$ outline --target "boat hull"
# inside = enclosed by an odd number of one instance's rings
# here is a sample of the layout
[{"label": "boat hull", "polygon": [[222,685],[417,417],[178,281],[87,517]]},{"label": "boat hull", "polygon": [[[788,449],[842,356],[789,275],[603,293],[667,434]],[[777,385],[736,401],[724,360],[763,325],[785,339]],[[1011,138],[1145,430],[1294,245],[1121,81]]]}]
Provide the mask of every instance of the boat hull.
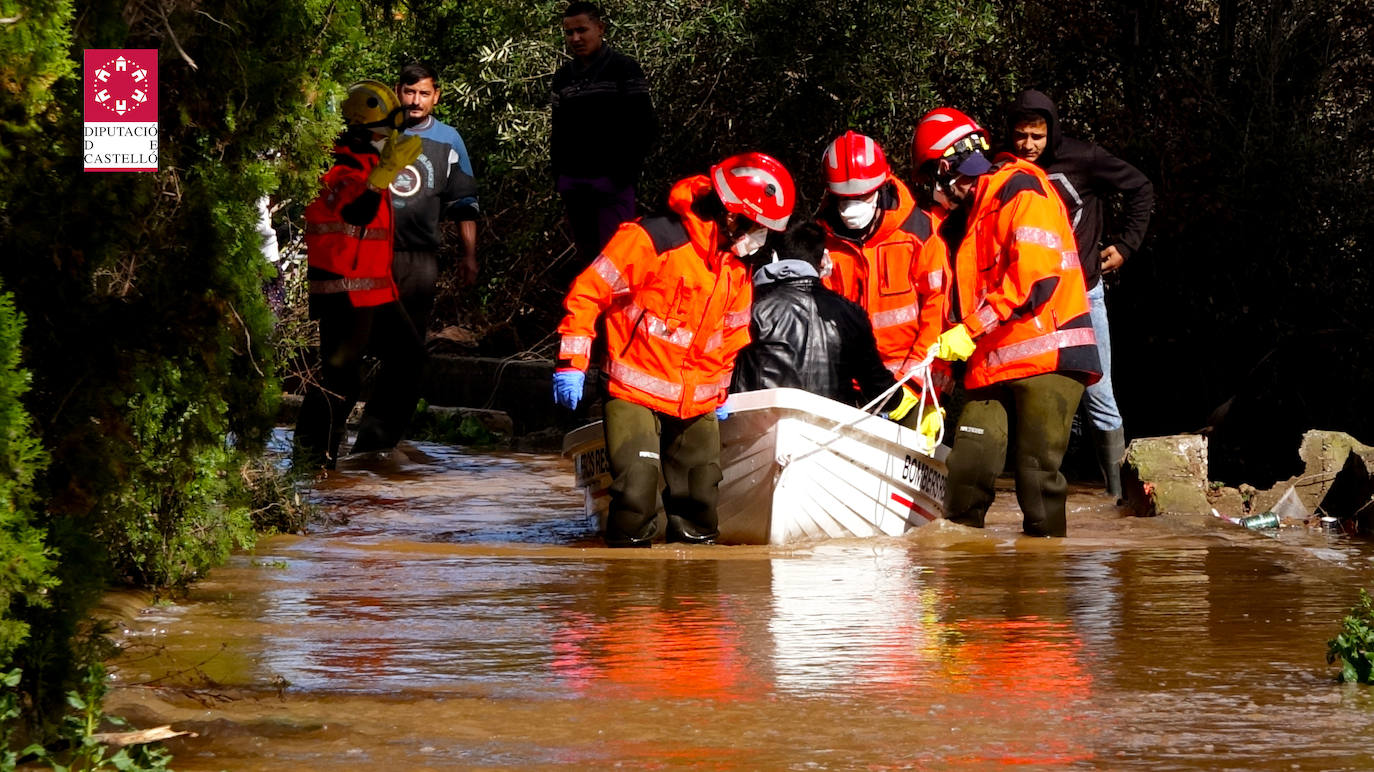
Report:
[{"label": "boat hull", "polygon": [[[941,446],[933,455],[921,451],[915,431],[819,396],[795,389],[774,389],[731,395],[732,416],[721,424],[722,472],[718,510],[721,544],[785,544],[822,538],[895,536],[928,523],[942,515],[948,448]],[[563,452],[574,460],[577,485],[583,489],[588,513],[597,515],[599,526],[604,529],[611,479],[602,426],[599,421],[568,433]]]}]

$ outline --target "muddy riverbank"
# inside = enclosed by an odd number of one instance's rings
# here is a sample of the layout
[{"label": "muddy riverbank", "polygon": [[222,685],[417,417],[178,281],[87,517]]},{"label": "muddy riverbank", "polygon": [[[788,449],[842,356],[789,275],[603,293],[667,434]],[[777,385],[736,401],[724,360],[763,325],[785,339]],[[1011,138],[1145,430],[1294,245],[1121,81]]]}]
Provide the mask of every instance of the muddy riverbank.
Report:
[{"label": "muddy riverbank", "polygon": [[476,453],[441,446],[409,445],[407,460],[378,469],[347,465],[320,483],[314,495],[329,519],[304,536],[270,538],[215,572],[178,601],[141,610],[135,597],[120,612],[125,653],[115,665],[110,709],[142,726],[168,723],[199,735],[170,742],[178,769],[539,769],[561,767],[768,769],[978,768],[1009,763],[1036,768],[1368,768],[1374,765],[1371,690],[1337,683],[1322,655],[1359,588],[1371,586],[1374,553],[1365,542],[1288,527],[1273,535],[1250,532],[1211,517],[1130,518],[1090,487],[1072,490],[1067,540],[1021,538],[1013,495],[1003,490],[983,532],[938,522],[900,538],[819,542],[786,548],[659,546],[643,552],[599,548],[566,460],[550,454]]}]

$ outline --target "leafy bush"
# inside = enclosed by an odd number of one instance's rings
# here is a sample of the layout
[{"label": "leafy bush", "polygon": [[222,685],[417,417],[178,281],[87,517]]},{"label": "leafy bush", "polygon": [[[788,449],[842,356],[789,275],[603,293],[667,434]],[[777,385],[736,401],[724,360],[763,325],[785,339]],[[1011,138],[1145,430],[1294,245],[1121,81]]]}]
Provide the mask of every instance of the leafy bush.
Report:
[{"label": "leafy bush", "polygon": [[[274,321],[262,289],[277,273],[261,254],[256,229],[260,197],[302,201],[313,196],[340,123],[333,105],[342,89],[336,78],[363,41],[359,2],[180,0],[158,3],[84,2],[78,17],[71,2],[39,0],[0,20],[0,218],[0,277],[28,321],[22,348],[33,381],[24,401],[51,460],[34,482],[35,500],[45,511],[43,542],[61,555],[45,606],[23,605],[29,636],[14,653],[29,724],[40,734],[66,708],[65,696],[85,667],[80,623],[112,578],[160,588],[178,586],[201,574],[236,546],[252,544],[254,513],[263,510],[252,465],[265,447],[281,391],[273,345]],[[145,48],[159,50],[159,172],[142,174],[82,174],[82,105],[76,60],[85,48]],[[9,643],[22,628],[4,627]]]},{"label": "leafy bush", "polygon": [[35,523],[36,498],[32,487],[35,476],[42,471],[46,458],[21,399],[28,388],[30,374],[20,367],[20,340],[23,327],[22,318],[15,310],[12,296],[0,293],[0,670],[6,670],[17,647],[28,636],[29,626],[25,608],[47,604],[46,592],[56,581],[52,574],[52,556],[45,544],[43,532]]},{"label": "leafy bush", "polygon": [[1374,683],[1374,606],[1374,601],[1366,590],[1361,589],[1359,602],[1344,619],[1342,633],[1328,642],[1327,661],[1333,665],[1339,658],[1341,665],[1340,679],[1347,682]]}]

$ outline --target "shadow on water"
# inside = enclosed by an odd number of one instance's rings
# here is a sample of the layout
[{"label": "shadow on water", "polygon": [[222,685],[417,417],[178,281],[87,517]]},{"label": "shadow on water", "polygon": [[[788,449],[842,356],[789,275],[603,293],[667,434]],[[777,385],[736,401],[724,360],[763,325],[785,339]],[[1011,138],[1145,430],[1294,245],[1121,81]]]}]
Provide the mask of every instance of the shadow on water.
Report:
[{"label": "shadow on water", "polygon": [[623,552],[600,548],[565,460],[547,455],[479,453],[423,444],[396,458],[347,461],[312,491],[330,518],[307,536],[272,538],[218,570],[175,605],[153,607],[127,621],[111,707],[143,724],[171,723],[200,737],[174,742],[178,769],[550,768],[559,766],[738,769],[1063,767],[1213,769],[1367,768],[1374,766],[1369,691],[1337,684],[1322,655],[1358,589],[1374,577],[1366,544],[1296,532],[1274,539],[1220,524],[1128,519],[1087,491],[1072,495],[1069,540],[1020,538],[1011,494],[1003,492],[984,532],[937,522],[900,539],[838,540],[789,547],[668,547]]}]

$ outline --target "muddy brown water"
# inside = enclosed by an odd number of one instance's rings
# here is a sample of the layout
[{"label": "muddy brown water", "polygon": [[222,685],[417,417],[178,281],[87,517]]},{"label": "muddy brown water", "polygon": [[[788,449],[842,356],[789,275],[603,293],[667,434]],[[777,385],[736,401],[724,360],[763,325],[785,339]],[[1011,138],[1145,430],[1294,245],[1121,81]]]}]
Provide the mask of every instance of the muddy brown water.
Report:
[{"label": "muddy brown water", "polygon": [[1034,769],[1374,769],[1374,689],[1337,683],[1324,646],[1374,572],[1374,552],[1367,544],[1291,528],[1274,538],[1213,520],[1126,518],[1090,489],[1075,489],[1070,501],[1070,539],[1021,538],[1013,495],[1003,490],[984,532],[936,522],[903,538],[825,541],[788,547],[658,547],[618,552],[598,547],[566,460],[553,455],[472,452],[432,445],[410,445],[403,461],[342,469],[313,491],[329,520],[308,535],[266,539],[250,554],[239,554],[177,601],[140,610],[132,598],[112,598],[125,650],[114,666],[109,709],[143,727],[167,723],[198,735],[169,742],[180,770],[676,768],[711,769],[975,769],[1011,765]]}]

